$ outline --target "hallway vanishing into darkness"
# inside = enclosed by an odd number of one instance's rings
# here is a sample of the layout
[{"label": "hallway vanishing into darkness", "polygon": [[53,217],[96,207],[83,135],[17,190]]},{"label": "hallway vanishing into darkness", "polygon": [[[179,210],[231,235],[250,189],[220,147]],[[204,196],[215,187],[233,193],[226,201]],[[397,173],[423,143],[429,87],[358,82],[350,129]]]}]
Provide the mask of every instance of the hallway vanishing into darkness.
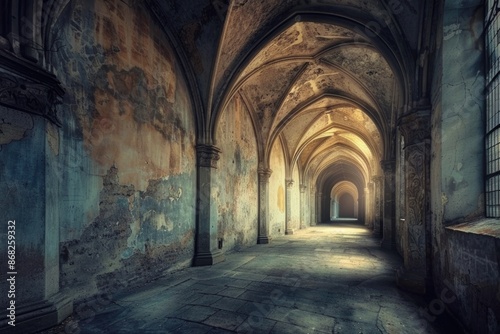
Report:
[{"label": "hallway vanishing into darkness", "polygon": [[[435,317],[428,309],[437,303],[398,289],[395,283],[395,272],[402,264],[400,258],[394,253],[380,248],[379,241],[367,228],[352,221],[338,221],[311,227],[295,234],[274,239],[269,245],[257,245],[227,255],[226,261],[212,266],[187,268],[159,279],[136,289],[104,296],[75,307],[76,312],[60,326],[41,333],[102,333],[294,333],[460,333],[443,313]],[[427,317],[422,311],[427,310]]]}]

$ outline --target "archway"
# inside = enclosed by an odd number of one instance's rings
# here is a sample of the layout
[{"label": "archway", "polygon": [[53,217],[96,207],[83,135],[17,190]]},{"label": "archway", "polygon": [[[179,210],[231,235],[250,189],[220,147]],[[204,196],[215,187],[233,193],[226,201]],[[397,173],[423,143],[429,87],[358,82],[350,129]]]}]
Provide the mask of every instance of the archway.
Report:
[{"label": "archway", "polygon": [[359,192],[357,186],[353,183],[349,181],[342,181],[335,184],[332,188],[330,192],[330,219],[332,220],[340,218],[358,218],[359,212],[359,205],[358,201],[359,197]]},{"label": "archway", "polygon": [[351,194],[347,193],[344,193],[340,196],[339,201],[339,218],[356,218],[355,201]]}]

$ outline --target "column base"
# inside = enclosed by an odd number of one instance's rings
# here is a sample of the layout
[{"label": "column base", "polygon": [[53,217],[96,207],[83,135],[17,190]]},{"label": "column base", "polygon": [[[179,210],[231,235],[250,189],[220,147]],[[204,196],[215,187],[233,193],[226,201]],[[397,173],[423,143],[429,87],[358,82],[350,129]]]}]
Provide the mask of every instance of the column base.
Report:
[{"label": "column base", "polygon": [[225,254],[218,250],[217,251],[211,252],[200,253],[196,254],[193,260],[193,266],[204,266],[213,265],[221,262],[225,260],[225,256],[223,255]]},{"label": "column base", "polygon": [[293,235],[294,233],[294,229],[286,229],[285,231],[285,235]]},{"label": "column base", "polygon": [[17,333],[33,333],[53,327],[59,324],[65,319],[73,313],[73,302],[70,298],[65,297],[58,293],[49,299],[22,306],[17,306],[16,309],[14,326],[9,325],[11,318],[2,319],[0,322],[0,332],[12,330]]},{"label": "column base", "polygon": [[427,288],[427,280],[425,276],[418,272],[414,272],[408,271],[403,268],[397,269],[396,278],[396,282],[398,287],[406,291],[407,291],[419,294],[425,294],[429,292]]},{"label": "column base", "polygon": [[258,236],[257,243],[258,244],[269,244],[270,242],[270,238],[267,236]]}]

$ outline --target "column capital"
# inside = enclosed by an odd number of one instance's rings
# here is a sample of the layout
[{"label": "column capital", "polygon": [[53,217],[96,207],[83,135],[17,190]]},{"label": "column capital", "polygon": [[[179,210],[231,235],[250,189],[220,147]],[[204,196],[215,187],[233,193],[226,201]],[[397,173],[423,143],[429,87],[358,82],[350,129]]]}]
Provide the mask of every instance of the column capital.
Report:
[{"label": "column capital", "polygon": [[268,181],[272,173],[272,170],[268,168],[259,168],[258,171],[259,179]]},{"label": "column capital", "polygon": [[430,140],[431,132],[431,124],[430,109],[424,109],[422,110],[417,110],[411,113],[401,116],[398,122],[399,124],[399,128],[404,137],[405,143],[406,146],[421,143]]},{"label": "column capital", "polygon": [[197,162],[199,167],[205,167],[212,168],[216,169],[218,164],[220,157],[221,150],[215,146],[211,145],[200,144],[196,146],[197,158]]},{"label": "column capital", "polygon": [[382,182],[383,180],[383,176],[377,175],[376,175],[372,177],[372,181],[376,184],[378,184]]},{"label": "column capital", "polygon": [[307,189],[307,186],[304,184],[300,184],[300,191],[301,193],[305,193]]},{"label": "column capital", "polygon": [[285,180],[287,189],[291,189],[292,188],[294,183],[293,179],[287,179]]}]

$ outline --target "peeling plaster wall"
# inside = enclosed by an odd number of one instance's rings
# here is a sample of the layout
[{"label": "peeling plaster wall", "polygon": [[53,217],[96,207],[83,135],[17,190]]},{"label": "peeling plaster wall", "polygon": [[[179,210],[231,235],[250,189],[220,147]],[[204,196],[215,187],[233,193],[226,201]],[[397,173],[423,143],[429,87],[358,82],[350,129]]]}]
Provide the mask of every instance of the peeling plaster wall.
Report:
[{"label": "peeling plaster wall", "polygon": [[55,30],[61,47],[55,58],[55,70],[66,91],[62,108],[64,124],[54,140],[59,152],[56,159],[61,185],[59,204],[61,268],[61,287],[78,299],[99,291],[108,290],[151,278],[173,267],[190,265],[194,250],[195,216],[195,182],[194,119],[187,89],[174,55],[164,34],[140,3],[129,5],[117,0],[95,1],[71,1],[59,20]]},{"label": "peeling plaster wall", "polygon": [[285,164],[284,155],[281,143],[278,138],[275,142],[272,148],[270,156],[270,167],[272,171],[269,182],[269,223],[270,221],[269,232],[271,237],[285,234],[286,197],[285,196],[286,192],[285,175]]},{"label": "peeling plaster wall", "polygon": [[222,151],[216,176],[218,219],[218,237],[223,239],[223,251],[228,251],[255,244],[257,239],[258,227],[258,184],[257,169],[258,165],[257,150],[257,145],[251,119],[240,97],[236,95],[222,115],[218,125],[217,145]]},{"label": "peeling plaster wall", "polygon": [[500,328],[500,249],[498,220],[484,220],[484,122],[485,104],[483,92],[484,82],[483,6],[482,1],[474,0],[465,2],[449,0],[444,2],[444,20],[438,24],[443,33],[437,36],[432,95],[433,103],[432,120],[431,175],[431,188],[433,275],[435,290],[439,300],[460,319],[471,333],[497,333]]}]

